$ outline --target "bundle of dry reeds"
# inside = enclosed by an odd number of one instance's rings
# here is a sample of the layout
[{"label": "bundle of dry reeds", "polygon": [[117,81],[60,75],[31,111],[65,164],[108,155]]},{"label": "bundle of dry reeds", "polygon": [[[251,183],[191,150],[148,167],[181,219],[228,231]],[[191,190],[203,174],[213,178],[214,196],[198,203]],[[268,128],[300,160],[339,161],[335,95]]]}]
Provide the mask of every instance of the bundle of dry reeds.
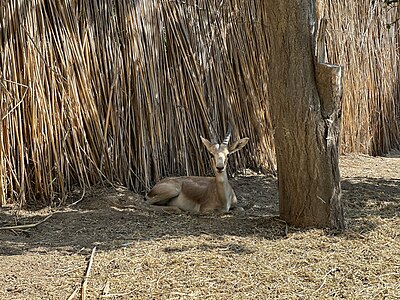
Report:
[{"label": "bundle of dry reeds", "polygon": [[388,25],[398,19],[398,11],[385,5],[382,1],[358,1],[320,0],[319,5],[319,15],[328,19],[328,50],[330,62],[344,66],[344,84],[342,130],[342,152],[358,152],[375,155],[380,155],[399,145],[400,141],[399,114],[400,110],[399,59],[398,45],[399,33],[399,24]]},{"label": "bundle of dry reeds", "polygon": [[[267,38],[268,25],[263,15],[263,0],[198,1],[156,1],[104,0],[83,2],[62,0],[46,1],[8,0],[0,5],[0,121],[0,203],[45,205],[60,203],[75,184],[83,187],[102,181],[117,182],[142,193],[156,180],[167,175],[204,174],[210,171],[208,157],[199,140],[199,135],[208,136],[208,128],[211,123],[221,136],[230,121],[234,126],[233,138],[250,136],[250,143],[231,163],[232,169],[245,166],[268,170],[274,167],[274,151],[266,85],[268,50]],[[379,153],[399,141],[396,120],[398,105],[394,99],[397,89],[393,64],[396,53],[390,34],[383,29],[382,9],[358,11],[360,7],[369,7],[366,1],[346,5],[324,0],[322,8],[329,20],[330,34],[329,52],[332,59],[346,67],[346,85],[343,126],[343,150]],[[360,15],[365,15],[365,20],[359,20]]]},{"label": "bundle of dry reeds", "polygon": [[208,136],[208,124],[216,124],[215,130],[222,135],[229,121],[234,125],[234,138],[249,136],[252,143],[235,159],[234,168],[244,165],[268,169],[273,166],[273,145],[264,83],[267,79],[265,34],[260,14],[255,3],[246,1],[229,1],[221,6],[221,1],[114,1],[104,0],[84,3],[63,0],[49,1],[19,1],[6,1],[1,7],[1,100],[0,197],[2,202],[10,201],[25,204],[27,200],[36,205],[45,205],[64,198],[73,185],[85,186],[101,181],[117,182],[142,192],[150,186],[153,181],[170,174],[204,174],[210,171],[208,158],[199,139],[199,135]]}]

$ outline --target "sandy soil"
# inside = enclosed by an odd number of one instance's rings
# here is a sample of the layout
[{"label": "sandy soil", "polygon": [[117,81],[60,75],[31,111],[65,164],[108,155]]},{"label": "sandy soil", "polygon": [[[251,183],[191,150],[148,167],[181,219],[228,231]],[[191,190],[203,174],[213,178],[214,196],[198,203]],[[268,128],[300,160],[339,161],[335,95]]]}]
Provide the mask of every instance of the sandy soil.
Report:
[{"label": "sandy soil", "polygon": [[[68,299],[76,289],[75,299],[79,299],[82,282],[94,247],[93,261],[87,284],[87,299],[94,299],[348,299],[400,299],[400,152],[394,152],[388,157],[373,157],[354,155],[341,157],[342,186],[348,229],[342,235],[322,230],[300,230],[288,227],[276,217],[278,213],[276,179],[249,171],[231,180],[244,212],[217,216],[157,213],[145,210],[139,205],[141,197],[123,188],[98,187],[86,192],[83,200],[74,206],[57,210],[21,211],[17,219],[12,209],[0,208],[0,227],[21,224],[34,224],[51,215],[46,221],[30,229],[18,230],[0,230],[0,299]],[[78,190],[71,200],[79,199],[81,195]]]}]

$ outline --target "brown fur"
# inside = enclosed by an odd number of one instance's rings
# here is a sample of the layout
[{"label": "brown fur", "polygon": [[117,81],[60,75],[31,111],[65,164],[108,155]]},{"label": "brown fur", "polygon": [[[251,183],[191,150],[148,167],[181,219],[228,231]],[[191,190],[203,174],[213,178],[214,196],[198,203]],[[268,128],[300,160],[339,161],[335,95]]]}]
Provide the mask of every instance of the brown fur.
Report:
[{"label": "brown fur", "polygon": [[227,144],[214,144],[203,138],[201,138],[208,151],[214,156],[213,165],[216,177],[199,177],[193,176],[166,178],[157,183],[146,196],[146,199],[150,205],[163,206],[170,212],[173,206],[175,210],[179,210],[195,212],[227,212],[231,207],[235,207],[237,202],[236,196],[228,180],[226,172],[227,159],[228,155],[241,149],[247,144],[248,138],[241,139],[228,148]]}]

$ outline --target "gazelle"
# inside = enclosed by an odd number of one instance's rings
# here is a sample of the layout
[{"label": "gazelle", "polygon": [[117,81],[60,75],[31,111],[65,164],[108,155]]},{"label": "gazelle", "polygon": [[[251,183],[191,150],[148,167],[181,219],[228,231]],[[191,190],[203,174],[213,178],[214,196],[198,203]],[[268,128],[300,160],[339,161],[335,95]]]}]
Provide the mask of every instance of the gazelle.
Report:
[{"label": "gazelle", "polygon": [[202,142],[212,156],[212,163],[215,174],[215,177],[205,177],[193,176],[166,178],[157,183],[146,196],[148,203],[152,205],[156,205],[163,210],[185,211],[202,213],[213,212],[228,212],[231,208],[235,208],[237,204],[237,199],[234,191],[228,180],[226,169],[229,155],[243,148],[247,143],[249,138],[243,138],[228,146],[231,135],[231,128],[230,125],[228,131],[222,143],[218,143],[213,133],[210,141],[200,136]]}]

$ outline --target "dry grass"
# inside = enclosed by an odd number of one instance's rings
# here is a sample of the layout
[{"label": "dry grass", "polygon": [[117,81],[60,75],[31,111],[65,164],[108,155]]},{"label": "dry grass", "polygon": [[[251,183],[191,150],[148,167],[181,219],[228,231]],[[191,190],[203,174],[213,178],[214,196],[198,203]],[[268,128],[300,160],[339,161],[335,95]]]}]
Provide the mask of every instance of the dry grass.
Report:
[{"label": "dry grass", "polygon": [[[234,126],[234,138],[248,136],[251,143],[231,162],[232,170],[245,166],[268,171],[274,168],[274,146],[266,85],[268,78],[268,45],[266,41],[268,23],[263,14],[265,8],[262,1],[231,0],[227,1],[119,1],[105,0],[82,4],[78,1],[46,1],[8,0],[0,4],[0,121],[0,202],[32,207],[62,204],[74,186],[87,187],[99,182],[122,184],[138,192],[144,192],[159,178],[173,174],[204,174],[208,172],[209,159],[199,140],[198,135],[208,135],[208,125],[215,120],[218,133],[223,134],[229,120]],[[345,65],[345,92],[343,116],[343,150],[370,153],[381,153],[398,144],[398,80],[395,31],[385,31],[385,22],[396,17],[396,11],[386,12],[379,2],[363,1],[347,5],[333,1],[320,1],[320,6],[328,20],[330,60]]]},{"label": "dry grass", "polygon": [[[207,216],[158,214],[123,206],[138,202],[137,195],[122,188],[117,190],[103,188],[89,191],[77,208],[64,210],[36,227],[24,232],[0,231],[0,299],[66,299],[82,283],[93,247],[97,247],[87,285],[88,299],[99,299],[102,294],[108,299],[399,299],[400,279],[400,240],[399,231],[400,187],[398,175],[400,158],[375,158],[364,156],[347,156],[341,158],[343,189],[348,228],[343,234],[320,230],[300,230],[288,227],[273,216],[277,213],[277,191],[275,178],[248,172],[231,181],[237,192],[240,204],[246,209],[243,213],[218,216]],[[48,215],[49,211],[33,212],[24,211],[18,222],[34,223]],[[13,219],[9,211],[0,211],[3,226],[9,224]]]}]

